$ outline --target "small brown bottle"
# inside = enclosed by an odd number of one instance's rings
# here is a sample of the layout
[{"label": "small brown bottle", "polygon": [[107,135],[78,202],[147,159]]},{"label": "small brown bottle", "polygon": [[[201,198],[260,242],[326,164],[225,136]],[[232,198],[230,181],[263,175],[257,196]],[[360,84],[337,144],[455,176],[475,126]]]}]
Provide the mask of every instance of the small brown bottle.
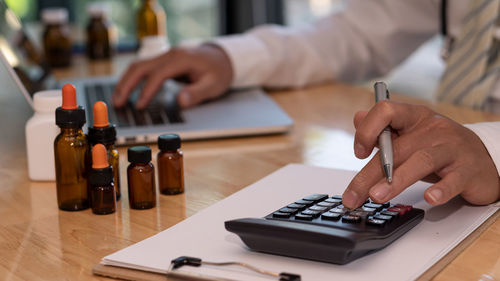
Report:
[{"label": "small brown bottle", "polygon": [[162,35],[166,36],[166,18],[165,13],[162,8],[158,5],[156,0],[142,0],[142,5],[139,10],[137,14],[137,36],[140,41],[144,37],[149,36]]},{"label": "small brown bottle", "polygon": [[154,167],[152,163],[150,163],[151,159],[151,149],[146,146],[136,146],[128,149],[128,160],[131,164],[128,166],[127,171],[128,186],[129,202],[130,208],[135,209],[147,209],[155,207],[156,203],[156,193]]},{"label": "small brown bottle", "polygon": [[67,84],[62,88],[63,102],[62,106],[56,109],[56,123],[61,129],[61,133],[54,139],[54,149],[56,177],[57,199],[60,210],[75,211],[82,210],[89,207],[88,179],[88,159],[89,155],[88,142],[86,135],[83,133],[82,128],[86,121],[84,108],[77,105],[76,98],[76,91],[73,85]]},{"label": "small brown bottle", "polygon": [[116,201],[121,198],[120,178],[119,167],[119,155],[117,149],[115,148],[116,132],[115,125],[109,123],[107,105],[101,101],[97,101],[93,107],[93,126],[88,128],[88,139],[91,147],[99,143],[105,145],[108,155],[108,160],[113,169],[114,177],[114,182],[116,193]]},{"label": "small brown bottle", "polygon": [[96,144],[92,149],[92,168],[89,175],[89,180],[91,191],[92,210],[94,214],[107,214],[114,213],[116,209],[116,193],[113,181],[113,171],[112,166],[109,165],[107,157],[107,151],[104,145],[100,144]]},{"label": "small brown bottle", "polygon": [[112,53],[112,48],[109,23],[107,17],[107,12],[104,5],[97,4],[92,4],[87,8],[90,19],[86,29],[87,39],[86,51],[87,55],[90,59],[106,59],[111,57]]},{"label": "small brown bottle", "polygon": [[72,45],[69,27],[67,26],[68,16],[67,10],[63,8],[50,8],[42,10],[42,19],[45,24],[45,29],[43,35],[43,42],[45,57],[51,67],[68,67],[71,63]]},{"label": "small brown bottle", "polygon": [[158,146],[160,150],[157,156],[157,161],[159,177],[159,187],[160,193],[168,195],[180,194],[184,192],[183,160],[183,154],[180,149],[181,143],[180,137],[175,134],[165,134],[158,137]]}]

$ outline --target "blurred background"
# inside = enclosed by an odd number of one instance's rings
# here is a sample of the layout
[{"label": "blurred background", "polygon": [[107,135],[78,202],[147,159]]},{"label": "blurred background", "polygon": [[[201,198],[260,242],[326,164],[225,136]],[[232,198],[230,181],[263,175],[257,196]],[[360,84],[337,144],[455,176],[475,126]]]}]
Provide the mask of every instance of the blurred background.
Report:
[{"label": "blurred background", "polygon": [[[157,4],[162,7],[166,14],[167,20],[167,33],[170,44],[175,45],[183,42],[198,41],[210,38],[214,36],[241,32],[256,25],[267,23],[274,23],[294,26],[309,22],[328,13],[340,4],[341,0],[208,0],[156,0]],[[85,44],[85,36],[84,31],[89,19],[87,8],[92,3],[100,3],[107,6],[109,19],[116,28],[118,35],[117,49],[123,51],[137,47],[136,28],[136,14],[145,0],[23,0],[6,0],[7,5],[21,20],[26,27],[31,38],[38,44],[37,39],[43,28],[41,22],[41,11],[46,8],[57,7],[63,7],[68,10],[69,18],[69,23],[72,29],[74,51],[82,51]]]}]

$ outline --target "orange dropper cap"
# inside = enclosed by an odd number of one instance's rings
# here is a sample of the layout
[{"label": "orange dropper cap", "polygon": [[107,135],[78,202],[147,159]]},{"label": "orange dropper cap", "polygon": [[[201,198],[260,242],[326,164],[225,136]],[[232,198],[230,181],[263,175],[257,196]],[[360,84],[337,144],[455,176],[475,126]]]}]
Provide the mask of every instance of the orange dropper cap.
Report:
[{"label": "orange dropper cap", "polygon": [[67,110],[73,110],[78,108],[76,97],[76,91],[75,87],[71,84],[65,84],[62,89],[62,109]]},{"label": "orange dropper cap", "polygon": [[94,104],[93,109],[94,127],[100,128],[107,127],[109,126],[107,104],[101,101],[99,101]]},{"label": "orange dropper cap", "polygon": [[101,144],[96,144],[92,149],[92,168],[95,169],[104,169],[109,167],[107,156],[107,152],[105,146]]}]

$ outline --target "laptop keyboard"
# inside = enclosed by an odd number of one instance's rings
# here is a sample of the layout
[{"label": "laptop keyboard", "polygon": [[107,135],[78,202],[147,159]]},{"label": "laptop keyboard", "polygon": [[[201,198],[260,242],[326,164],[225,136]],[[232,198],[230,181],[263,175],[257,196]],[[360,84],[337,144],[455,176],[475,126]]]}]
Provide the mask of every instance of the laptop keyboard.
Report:
[{"label": "laptop keyboard", "polygon": [[[111,106],[108,109],[109,113],[109,121],[115,124],[119,127],[148,126],[179,123],[184,122],[180,113],[180,109],[174,97],[168,102],[162,102],[156,98],[143,110],[136,110],[134,106],[134,100],[132,97],[123,108],[114,108]],[[87,103],[91,108],[96,101],[103,101],[108,105],[112,105],[112,94],[114,90],[114,84],[97,84],[87,85],[84,88]],[[89,113],[89,124],[93,124],[93,115]],[[133,96],[137,96],[138,92],[131,95]]]}]

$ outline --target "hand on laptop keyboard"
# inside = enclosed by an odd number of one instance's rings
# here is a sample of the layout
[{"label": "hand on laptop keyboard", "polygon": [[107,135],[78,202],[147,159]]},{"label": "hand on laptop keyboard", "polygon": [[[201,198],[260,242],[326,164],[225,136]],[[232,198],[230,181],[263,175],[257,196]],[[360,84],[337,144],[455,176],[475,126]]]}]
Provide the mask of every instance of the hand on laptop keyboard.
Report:
[{"label": "hand on laptop keyboard", "polygon": [[178,48],[171,49],[168,53],[152,59],[136,62],[131,64],[116,86],[113,96],[113,104],[117,107],[122,107],[126,105],[129,97],[133,90],[139,85],[142,80],[146,80],[135,105],[139,109],[144,109],[153,98],[163,84],[165,80],[180,77],[187,77],[191,83],[185,87],[179,92],[178,99],[179,105],[184,108],[195,105],[205,100],[216,97],[220,95],[229,88],[232,78],[233,72],[229,58],[223,50],[216,46],[212,45],[203,45],[199,47],[190,49]]}]

